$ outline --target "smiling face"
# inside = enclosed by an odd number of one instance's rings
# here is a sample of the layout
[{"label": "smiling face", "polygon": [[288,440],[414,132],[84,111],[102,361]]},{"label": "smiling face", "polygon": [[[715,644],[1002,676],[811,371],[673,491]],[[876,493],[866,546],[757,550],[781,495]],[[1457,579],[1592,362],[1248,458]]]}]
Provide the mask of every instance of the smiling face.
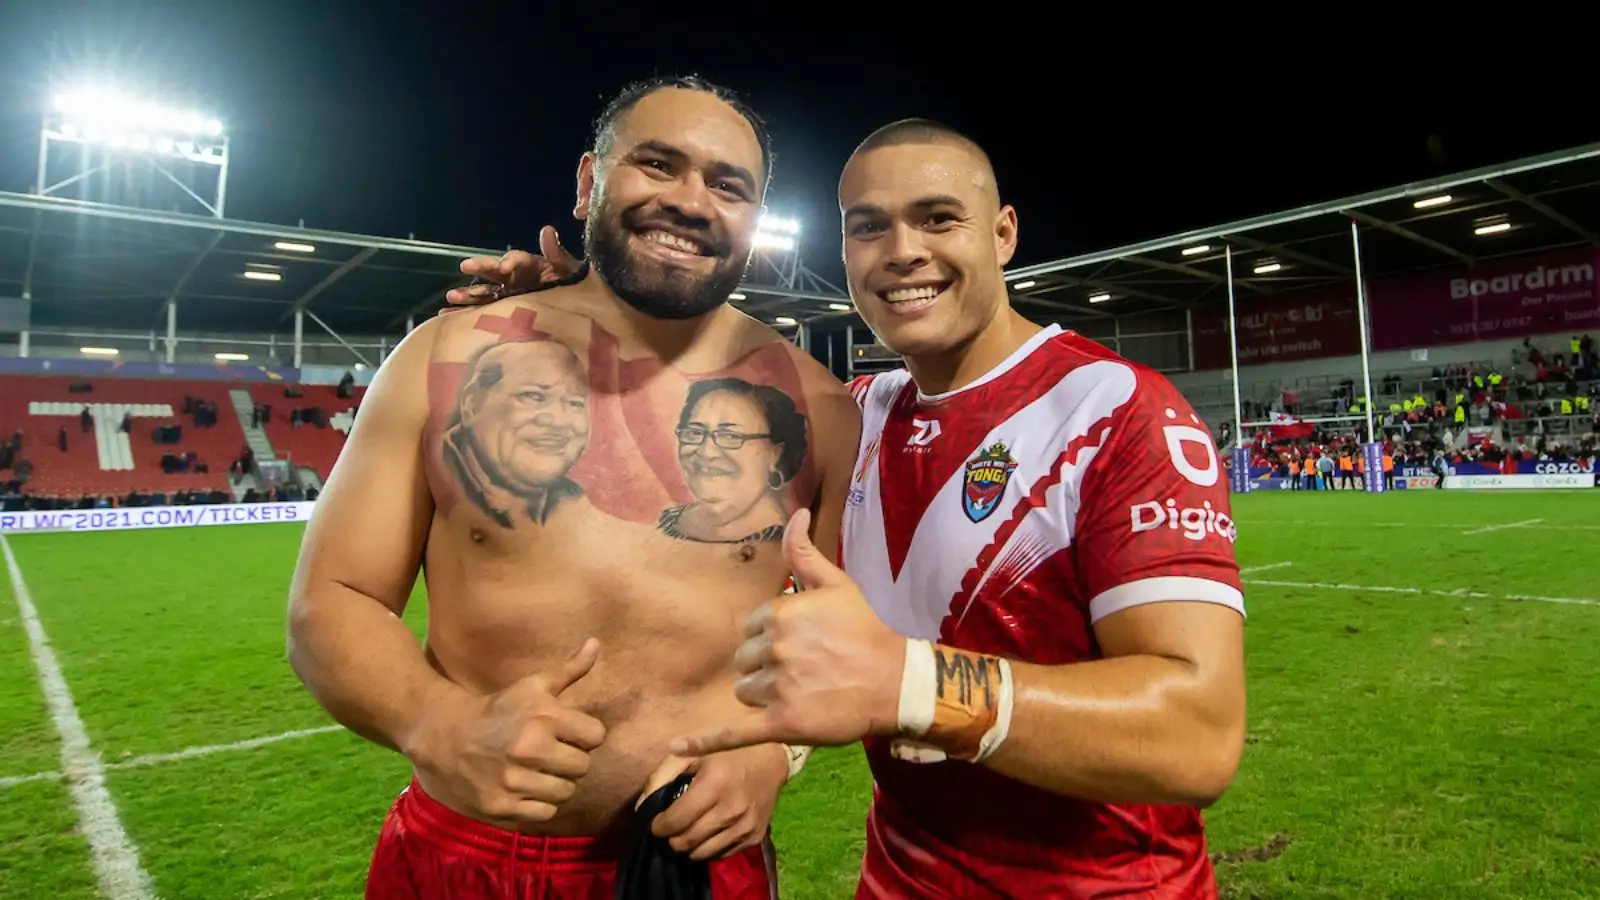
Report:
[{"label": "smiling face", "polygon": [[567,472],[585,450],[589,436],[588,389],[583,370],[571,350],[553,340],[497,344],[479,357],[461,399],[461,423],[474,433],[486,465],[492,467],[503,487],[523,496],[544,489]]},{"label": "smiling face", "polygon": [[665,88],[646,95],[616,121],[603,158],[587,153],[580,166],[578,215],[585,220],[585,251],[598,276],[623,300],[650,317],[670,319],[698,317],[719,308],[738,285],[747,266],[760,214],[765,159],[761,143],[749,121],[729,104],[705,91]]},{"label": "smiling face", "polygon": [[1015,249],[1016,219],[1011,207],[1001,207],[988,162],[957,142],[899,143],[868,149],[851,158],[840,181],[839,197],[844,229],[844,257],[851,296],[864,320],[886,346],[907,357],[939,355],[972,342],[994,319],[1006,294],[1001,271]]},{"label": "smiling face", "polygon": [[688,413],[686,426],[680,428],[678,458],[690,491],[699,501],[724,505],[740,513],[749,510],[772,489],[769,476],[777,470],[782,446],[773,442],[770,426],[761,407],[753,398],[723,391],[705,394]]}]

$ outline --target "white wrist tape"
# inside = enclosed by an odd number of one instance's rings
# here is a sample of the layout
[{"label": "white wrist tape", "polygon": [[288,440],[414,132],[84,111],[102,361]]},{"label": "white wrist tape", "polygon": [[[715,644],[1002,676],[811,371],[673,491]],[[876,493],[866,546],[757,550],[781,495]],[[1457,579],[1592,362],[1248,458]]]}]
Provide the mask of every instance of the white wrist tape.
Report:
[{"label": "white wrist tape", "polygon": [[784,745],[788,759],[788,773],[786,781],[791,780],[801,771],[808,760],[813,748],[806,746]]},{"label": "white wrist tape", "polygon": [[1014,704],[1014,688],[1008,659],[931,644],[926,640],[908,639],[899,697],[898,724],[902,738],[892,743],[892,753],[898,758],[914,762],[935,762],[949,759],[982,762],[998,750],[1008,735]]}]

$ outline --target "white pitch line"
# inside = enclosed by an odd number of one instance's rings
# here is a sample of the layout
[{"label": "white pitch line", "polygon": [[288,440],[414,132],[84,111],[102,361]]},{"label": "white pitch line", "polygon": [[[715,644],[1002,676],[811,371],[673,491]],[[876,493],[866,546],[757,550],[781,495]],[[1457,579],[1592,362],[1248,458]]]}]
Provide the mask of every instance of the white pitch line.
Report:
[{"label": "white pitch line", "polygon": [[1351,591],[1374,593],[1392,593],[1475,599],[1493,599],[1519,601],[1531,601],[1571,605],[1600,606],[1600,599],[1551,597],[1520,594],[1498,594],[1460,589],[1452,591],[1391,586],[1358,585],[1342,583],[1302,582],[1260,579],[1247,579],[1243,583],[1263,586]]},{"label": "white pitch line", "polygon": [[[1424,522],[1403,522],[1387,521],[1367,522],[1359,522],[1359,527],[1374,527],[1420,529],[1428,528],[1441,529],[1457,529],[1462,527],[1462,523]],[[1281,519],[1251,519],[1245,524],[1252,525],[1296,525],[1349,527],[1352,523],[1327,520]],[[1557,530],[1600,531],[1600,525],[1552,525],[1546,524],[1536,531]]]},{"label": "white pitch line", "polygon": [[63,777],[60,771],[48,771],[19,776],[10,776],[0,777],[0,789],[3,789],[30,782],[59,780]]},{"label": "white pitch line", "polygon": [[1488,533],[1506,529],[1517,528],[1542,523],[1545,519],[1539,518],[1540,519],[1527,520],[1519,522],[1494,525],[1487,526],[1472,530],[1463,531],[1462,535],[1472,535]]},{"label": "white pitch line", "polygon": [[1276,569],[1292,566],[1293,562],[1284,561],[1276,563],[1244,568],[1240,570],[1240,575],[1243,576]]},{"label": "white pitch line", "polygon": [[[307,729],[302,729],[225,744],[194,746],[170,753],[152,754],[135,757],[103,765],[107,771],[137,768],[175,762],[222,753],[255,749],[286,741],[344,730],[342,726],[333,725]],[[64,775],[58,771],[48,771],[19,776],[0,777],[0,789],[37,781],[59,780]]]},{"label": "white pitch line", "polygon": [[0,535],[0,549],[4,555],[21,620],[28,635],[32,657],[50,713],[61,740],[62,767],[78,814],[79,824],[89,844],[101,893],[112,900],[154,900],[155,894],[152,881],[140,863],[138,851],[121,822],[105,782],[105,769],[98,754],[94,751],[56,657],[41,624],[9,542]]},{"label": "white pitch line", "polygon": [[334,725],[289,731],[273,735],[225,744],[196,746],[170,753],[156,754],[134,757],[107,765],[108,769],[129,769],[185,760],[222,753],[255,749],[285,741],[344,730],[342,726]]}]

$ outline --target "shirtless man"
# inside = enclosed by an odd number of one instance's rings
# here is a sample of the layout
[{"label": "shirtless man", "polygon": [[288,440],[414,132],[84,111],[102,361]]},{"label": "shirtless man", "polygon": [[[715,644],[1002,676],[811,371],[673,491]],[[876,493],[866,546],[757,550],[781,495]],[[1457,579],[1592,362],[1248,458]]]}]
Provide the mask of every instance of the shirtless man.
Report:
[{"label": "shirtless man", "polygon": [[[585,221],[586,270],[559,286],[429,321],[409,335],[379,371],[307,530],[291,591],[288,652],[295,671],[333,717],[362,736],[406,755],[415,777],[393,806],[374,853],[367,897],[608,896],[642,796],[688,769],[694,779],[650,829],[696,859],[709,859],[714,897],[768,897],[775,882],[766,828],[779,790],[792,771],[788,747],[772,744],[694,759],[670,758],[665,744],[685,727],[709,725],[736,713],[733,658],[745,616],[783,588],[788,572],[780,545],[790,513],[814,509],[817,545],[834,547],[859,431],[859,411],[847,391],[808,355],[724,302],[744,273],[761,210],[770,156],[759,120],[721,89],[692,79],[632,86],[608,107],[579,166],[576,217]],[[425,651],[399,621],[421,566],[430,599]]]},{"label": "shirtless man", "polygon": [[[747,623],[736,694],[749,707],[724,724],[685,731],[679,750],[705,752],[784,741],[814,746],[864,742],[875,782],[857,899],[1138,897],[1202,900],[1218,895],[1199,811],[1228,789],[1244,741],[1243,607],[1227,487],[1212,440],[1170,381],[1073,333],[1030,323],[1011,308],[1002,273],[1018,243],[1017,213],[1002,202],[988,155],[970,139],[938,123],[912,120],[888,125],[865,140],[847,163],[839,185],[847,278],[857,309],[882,343],[905,356],[906,369],[859,378],[851,387],[864,409],[863,438],[845,513],[842,569],[804,540],[806,512],[797,513],[784,547],[802,592],[765,604]],[[463,264],[516,284],[564,264],[547,241],[538,266],[520,255]]]}]

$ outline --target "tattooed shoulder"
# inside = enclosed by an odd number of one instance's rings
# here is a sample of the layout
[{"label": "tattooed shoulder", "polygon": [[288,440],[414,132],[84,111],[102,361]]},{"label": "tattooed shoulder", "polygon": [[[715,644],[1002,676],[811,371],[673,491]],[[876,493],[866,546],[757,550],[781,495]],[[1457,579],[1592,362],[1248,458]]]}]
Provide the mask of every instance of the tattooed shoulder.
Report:
[{"label": "tattooed shoulder", "polygon": [[543,525],[562,504],[582,496],[582,489],[570,476],[572,467],[584,453],[589,434],[587,374],[577,354],[564,343],[534,332],[515,334],[516,313],[525,313],[531,326],[533,311],[521,306],[508,317],[480,315],[474,324],[486,335],[475,340],[458,337],[448,343],[455,350],[475,344],[464,360],[436,359],[430,366],[430,407],[435,412],[438,460],[460,496],[501,528],[515,528],[522,520]]}]

